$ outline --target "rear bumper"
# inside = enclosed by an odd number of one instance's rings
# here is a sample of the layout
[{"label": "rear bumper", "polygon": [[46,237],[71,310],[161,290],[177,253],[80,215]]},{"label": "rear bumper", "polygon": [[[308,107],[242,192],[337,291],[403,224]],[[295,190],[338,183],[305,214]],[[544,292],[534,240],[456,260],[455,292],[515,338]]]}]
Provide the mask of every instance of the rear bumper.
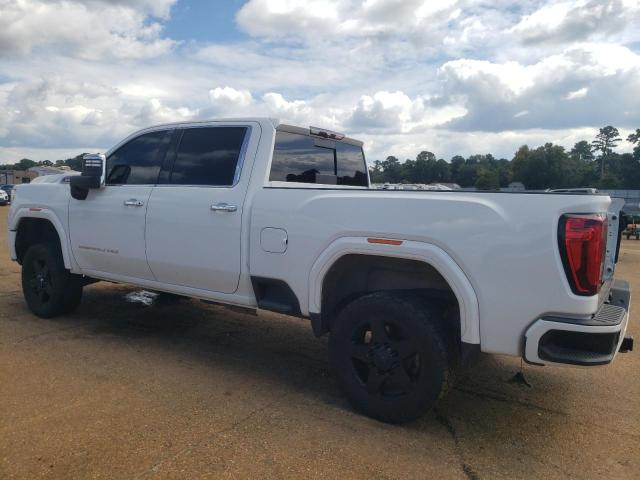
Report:
[{"label": "rear bumper", "polygon": [[[586,366],[595,366],[608,364],[614,359],[624,341],[629,318],[630,292],[628,283],[620,280],[614,280],[609,293],[608,301],[601,306],[597,313],[588,319],[577,319],[554,316],[545,316],[534,322],[525,334],[524,358],[527,362],[540,365],[555,364]],[[628,339],[625,344],[629,344]]]}]

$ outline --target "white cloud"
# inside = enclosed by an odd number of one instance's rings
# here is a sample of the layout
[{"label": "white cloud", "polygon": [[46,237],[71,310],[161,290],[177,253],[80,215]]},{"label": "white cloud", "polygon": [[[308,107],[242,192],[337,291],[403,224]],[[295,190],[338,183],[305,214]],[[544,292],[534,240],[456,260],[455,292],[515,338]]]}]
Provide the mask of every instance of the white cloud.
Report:
[{"label": "white cloud", "polygon": [[350,118],[347,122],[347,126],[360,131],[398,132],[407,133],[443,124],[454,119],[465,115],[466,111],[462,106],[454,104],[447,104],[439,106],[431,105],[431,99],[419,96],[413,99],[401,91],[390,92],[386,91],[380,91],[371,96],[365,95],[360,98]]},{"label": "white cloud", "polygon": [[237,14],[237,21],[241,28],[253,35],[261,36],[282,37],[297,33],[308,32],[309,34],[333,31],[337,26],[340,15],[339,11],[345,2],[337,0],[249,0]]},{"label": "white cloud", "polygon": [[577,90],[572,91],[567,94],[565,98],[567,100],[572,100],[574,99],[581,98],[587,95],[589,89],[586,87],[584,87]]},{"label": "white cloud", "polygon": [[237,90],[228,86],[223,88],[219,87],[209,90],[209,97],[215,108],[225,111],[232,111],[235,109],[243,109],[250,106],[253,102],[252,94],[247,90]]},{"label": "white cloud", "polygon": [[114,5],[119,5],[132,8],[153,15],[153,16],[165,19],[169,17],[171,7],[176,4],[177,0],[75,0],[76,2],[91,5],[101,4]]},{"label": "white cloud", "polygon": [[382,38],[387,41],[391,38],[403,36],[416,39],[432,38],[433,31],[458,18],[460,14],[459,4],[470,3],[456,0],[253,0],[249,0],[237,14],[237,21],[240,27],[254,37],[297,38],[330,43],[332,38]]},{"label": "white cloud", "polygon": [[267,111],[271,115],[281,118],[285,121],[292,123],[308,124],[313,122],[314,116],[314,111],[306,102],[301,100],[288,101],[279,93],[269,92],[263,95],[262,100],[264,103]]},{"label": "white cloud", "polygon": [[142,104],[138,112],[133,119],[133,125],[144,126],[165,123],[170,123],[178,121],[185,121],[190,120],[197,116],[198,110],[192,110],[187,107],[172,107],[163,105],[161,101],[155,98],[153,98]]},{"label": "white cloud", "polygon": [[593,36],[603,37],[608,34],[615,33],[640,20],[640,6],[636,1],[610,0],[579,0],[581,1],[549,2],[531,14],[524,16],[520,22],[510,30],[525,43],[558,43],[585,40]]},{"label": "white cloud", "polygon": [[[468,113],[465,117],[452,121],[449,125],[458,130],[485,130],[496,131],[512,129],[543,128],[575,128],[590,125],[610,124],[627,125],[640,124],[640,97],[633,93],[640,91],[640,56],[624,46],[600,43],[579,45],[541,59],[535,63],[527,65],[516,62],[495,63],[488,61],[462,59],[448,62],[443,65],[440,72],[446,94],[453,98],[463,97]],[[572,99],[572,108],[559,108],[558,101]],[[519,115],[526,110],[528,115]]]},{"label": "white cloud", "polygon": [[574,2],[546,0],[353,0],[248,0],[238,11],[235,22],[248,35],[234,43],[177,42],[163,33],[176,0],[0,0],[0,163],[18,152],[42,152],[93,145],[106,149],[133,130],[155,123],[221,116],[273,116],[293,124],[325,126],[364,139],[370,159],[393,154],[405,159],[426,148],[448,159],[452,154],[491,153],[509,157],[520,144],[556,141],[568,146],[575,139],[591,139],[597,127],[611,123],[623,130],[640,126],[639,0],[578,0]]},{"label": "white cloud", "polygon": [[154,98],[133,98],[113,87],[103,84],[77,82],[59,78],[21,83],[10,89],[5,98],[3,109],[6,113],[6,121],[0,131],[0,146],[23,147],[29,145],[36,145],[44,147],[55,147],[93,144],[106,147],[132,131],[148,125],[191,119],[198,115],[197,111],[184,106],[169,106]]},{"label": "white cloud", "polygon": [[147,14],[167,15],[173,1],[163,0],[154,5],[151,1],[128,1],[122,0],[118,2],[65,0],[0,0],[0,56],[25,56],[37,49],[48,49],[91,60],[107,57],[125,59],[135,59],[153,57],[167,53],[174,46],[175,42],[161,36],[162,26],[156,22],[147,22]]}]

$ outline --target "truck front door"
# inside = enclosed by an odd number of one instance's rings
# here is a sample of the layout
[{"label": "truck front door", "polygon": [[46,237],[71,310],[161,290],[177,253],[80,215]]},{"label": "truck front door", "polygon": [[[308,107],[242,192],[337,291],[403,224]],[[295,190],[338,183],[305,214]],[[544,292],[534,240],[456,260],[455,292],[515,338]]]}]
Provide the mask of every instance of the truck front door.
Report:
[{"label": "truck front door", "polygon": [[163,158],[169,146],[172,130],[165,129],[145,133],[127,141],[107,157],[106,174],[106,185],[99,189],[91,189],[85,200],[70,199],[69,211],[70,239],[75,260],[84,271],[104,273],[114,276],[154,280],[147,261],[145,251],[145,220],[149,198],[158,178]]}]

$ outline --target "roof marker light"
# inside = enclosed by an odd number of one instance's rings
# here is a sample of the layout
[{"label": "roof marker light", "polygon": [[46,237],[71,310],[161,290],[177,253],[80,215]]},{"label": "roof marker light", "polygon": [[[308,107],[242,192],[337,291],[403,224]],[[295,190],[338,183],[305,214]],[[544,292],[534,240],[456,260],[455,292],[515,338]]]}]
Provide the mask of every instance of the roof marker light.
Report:
[{"label": "roof marker light", "polygon": [[367,241],[372,244],[379,244],[392,245],[397,246],[402,245],[403,241],[399,240],[390,239],[374,238],[368,238]]},{"label": "roof marker light", "polygon": [[323,138],[335,140],[341,140],[345,138],[344,134],[316,127],[310,126],[310,135],[317,136]]}]

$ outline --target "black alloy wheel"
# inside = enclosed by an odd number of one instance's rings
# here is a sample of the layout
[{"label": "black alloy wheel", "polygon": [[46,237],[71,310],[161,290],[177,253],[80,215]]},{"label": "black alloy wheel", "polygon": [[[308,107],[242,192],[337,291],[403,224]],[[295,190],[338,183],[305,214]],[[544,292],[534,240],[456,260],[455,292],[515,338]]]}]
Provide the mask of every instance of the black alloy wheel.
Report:
[{"label": "black alloy wheel", "polygon": [[39,317],[48,318],[73,311],[80,303],[82,296],[82,280],[80,276],[72,274],[65,269],[60,249],[58,245],[51,243],[37,244],[29,247],[22,261],[22,283],[23,295],[30,310]]},{"label": "black alloy wheel", "polygon": [[338,314],[332,325],[329,345],[331,362],[341,388],[356,409],[374,418],[391,423],[400,423],[415,419],[431,408],[448,386],[449,374],[448,354],[443,334],[436,327],[438,310],[433,304],[412,296],[389,292],[377,292],[360,297],[349,304]]},{"label": "black alloy wheel", "polygon": [[30,271],[31,273],[31,278],[28,285],[32,293],[42,305],[44,305],[51,301],[53,294],[53,289],[50,271],[46,261],[43,257],[32,259]]},{"label": "black alloy wheel", "polygon": [[421,369],[420,355],[414,341],[409,336],[407,330],[394,319],[375,318],[368,321],[355,331],[351,339],[350,348],[351,365],[363,385],[371,395],[393,396],[404,395],[410,392],[419,377]]}]

